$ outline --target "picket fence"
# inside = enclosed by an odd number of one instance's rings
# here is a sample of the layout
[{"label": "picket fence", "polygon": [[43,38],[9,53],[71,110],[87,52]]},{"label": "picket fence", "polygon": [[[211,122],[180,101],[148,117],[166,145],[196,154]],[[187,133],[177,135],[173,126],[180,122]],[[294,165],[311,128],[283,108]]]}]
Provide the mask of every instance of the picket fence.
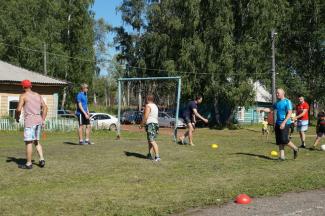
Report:
[{"label": "picket fence", "polygon": [[[45,127],[43,130],[50,131],[72,131],[77,129],[78,125],[78,124],[77,120],[73,119],[60,119],[62,118],[57,119],[53,118],[54,119],[50,119],[46,120]],[[24,123],[22,121],[18,123],[10,119],[0,119],[0,130],[10,131],[17,130],[23,130],[24,127]]]}]

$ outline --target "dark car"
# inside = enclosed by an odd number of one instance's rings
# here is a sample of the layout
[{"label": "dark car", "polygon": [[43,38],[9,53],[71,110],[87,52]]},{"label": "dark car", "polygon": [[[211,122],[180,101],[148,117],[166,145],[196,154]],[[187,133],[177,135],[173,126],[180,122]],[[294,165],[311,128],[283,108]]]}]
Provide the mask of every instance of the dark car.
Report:
[{"label": "dark car", "polygon": [[121,119],[121,123],[124,124],[140,124],[142,120],[143,116],[143,112],[141,111],[126,111],[122,114]]},{"label": "dark car", "polygon": [[66,110],[60,109],[62,110],[58,110],[57,115],[58,113],[58,117],[67,118],[76,118],[76,115],[72,112],[68,110]]}]

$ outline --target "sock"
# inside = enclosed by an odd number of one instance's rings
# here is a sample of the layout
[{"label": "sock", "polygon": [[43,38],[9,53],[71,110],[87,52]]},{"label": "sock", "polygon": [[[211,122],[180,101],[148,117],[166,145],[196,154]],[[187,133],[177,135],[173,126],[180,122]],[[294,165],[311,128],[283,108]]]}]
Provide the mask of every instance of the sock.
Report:
[{"label": "sock", "polygon": [[285,159],[285,157],[284,150],[280,150],[280,157],[281,159]]},{"label": "sock", "polygon": [[303,140],[302,145],[305,146],[305,141],[304,142]]},{"label": "sock", "polygon": [[156,158],[160,158],[159,154],[156,154]]}]

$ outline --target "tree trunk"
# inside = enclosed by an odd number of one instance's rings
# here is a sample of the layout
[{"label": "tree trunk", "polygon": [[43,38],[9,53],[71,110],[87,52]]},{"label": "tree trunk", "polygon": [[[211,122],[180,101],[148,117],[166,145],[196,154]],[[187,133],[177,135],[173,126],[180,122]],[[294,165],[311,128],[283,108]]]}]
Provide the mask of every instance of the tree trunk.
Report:
[{"label": "tree trunk", "polygon": [[214,105],[215,117],[215,121],[217,125],[221,125],[220,115],[219,108],[219,101],[217,97],[218,96],[215,96],[214,101]]}]

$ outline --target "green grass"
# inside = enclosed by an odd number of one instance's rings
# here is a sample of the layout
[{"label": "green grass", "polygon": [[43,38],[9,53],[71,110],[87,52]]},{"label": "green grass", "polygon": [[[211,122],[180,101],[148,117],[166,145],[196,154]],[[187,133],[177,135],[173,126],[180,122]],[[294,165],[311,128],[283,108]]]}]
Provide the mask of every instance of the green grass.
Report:
[{"label": "green grass", "polygon": [[[158,164],[135,156],[126,156],[125,152],[134,153],[145,155],[147,150],[144,133],[123,133],[123,138],[119,141],[115,141],[115,133],[109,132],[97,132],[93,134],[93,140],[97,143],[92,146],[84,146],[65,144],[63,142],[73,142],[77,140],[74,133],[57,133],[47,134],[47,139],[43,142],[47,164],[46,168],[42,169],[36,166],[31,170],[19,170],[15,161],[25,158],[22,140],[22,132],[0,132],[1,141],[0,148],[0,215],[142,215],[166,215],[171,213],[180,212],[192,207],[220,204],[231,201],[238,193],[246,193],[253,197],[276,195],[289,191],[299,191],[325,187],[325,170],[323,166],[325,162],[324,152],[303,150],[296,161],[292,160],[292,153],[287,149],[287,161],[281,162],[267,158],[276,146],[263,140],[257,127],[238,130],[219,130],[199,129],[195,135],[195,147],[182,146],[172,143],[170,137],[161,135],[158,141],[160,147],[162,162]],[[214,150],[209,147],[213,143],[219,143],[219,148]],[[307,144],[313,142],[314,137],[308,137]],[[299,138],[295,137],[293,142],[297,143]],[[314,134],[313,128],[308,134]],[[8,161],[11,156],[14,161]],[[34,160],[38,161],[36,154]],[[274,140],[272,135],[269,140]]]}]

